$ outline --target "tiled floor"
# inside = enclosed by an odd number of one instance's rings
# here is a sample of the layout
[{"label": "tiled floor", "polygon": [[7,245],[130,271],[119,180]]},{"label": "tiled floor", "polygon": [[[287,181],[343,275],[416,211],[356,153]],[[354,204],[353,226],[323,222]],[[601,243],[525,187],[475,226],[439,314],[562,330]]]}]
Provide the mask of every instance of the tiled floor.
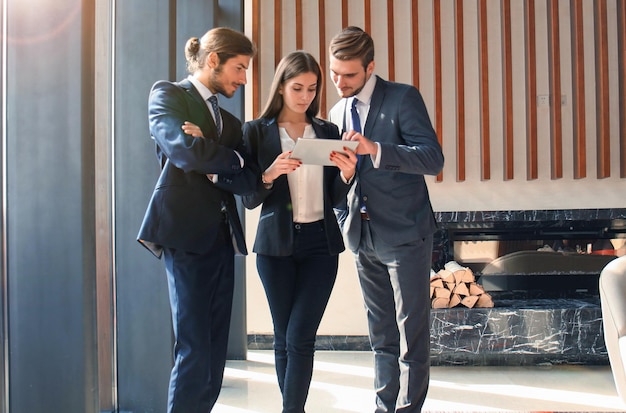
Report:
[{"label": "tiled floor", "polygon": [[[430,387],[424,408],[424,412],[491,412],[495,411],[524,412],[545,412],[549,411],[570,412],[626,412],[626,405],[618,398],[609,366],[569,366],[527,367],[432,367]],[[372,385],[373,374],[371,353],[340,351],[335,352],[317,351],[315,370],[307,405],[307,413],[357,412],[362,413],[373,412],[372,403],[373,398]],[[228,361],[222,392],[214,412],[219,413],[279,413],[281,409],[281,400],[275,376],[272,351],[255,351],[248,352],[248,361]]]}]

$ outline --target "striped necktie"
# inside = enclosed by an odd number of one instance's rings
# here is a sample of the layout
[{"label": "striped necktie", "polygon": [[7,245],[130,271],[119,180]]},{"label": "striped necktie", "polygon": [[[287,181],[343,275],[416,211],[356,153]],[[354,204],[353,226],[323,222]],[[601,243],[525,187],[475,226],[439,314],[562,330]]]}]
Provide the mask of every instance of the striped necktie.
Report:
[{"label": "striped necktie", "polygon": [[221,137],[222,128],[221,125],[221,115],[216,95],[211,95],[208,99],[211,104],[213,111],[218,137],[218,138]]}]

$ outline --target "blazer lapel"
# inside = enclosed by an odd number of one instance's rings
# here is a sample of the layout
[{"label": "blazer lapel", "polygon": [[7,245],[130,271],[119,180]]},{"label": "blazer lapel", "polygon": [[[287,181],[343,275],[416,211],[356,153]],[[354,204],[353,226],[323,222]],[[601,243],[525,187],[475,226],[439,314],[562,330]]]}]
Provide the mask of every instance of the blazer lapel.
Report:
[{"label": "blazer lapel", "polygon": [[262,133],[264,137],[263,145],[267,148],[261,161],[264,169],[270,166],[282,151],[278,125],[275,119],[271,119],[264,123]]},{"label": "blazer lapel", "polygon": [[379,116],[380,111],[383,103],[386,85],[384,80],[377,76],[376,85],[372,95],[369,112],[365,124],[364,136],[370,138],[372,130]]},{"label": "blazer lapel", "polygon": [[321,126],[317,123],[315,119],[313,119],[312,121],[311,119],[311,124],[314,131],[316,137],[322,138],[326,138],[327,139],[331,137],[327,136],[327,132],[321,128]]},{"label": "blazer lapel", "polygon": [[187,79],[182,80],[178,83],[182,88],[186,90],[193,100],[197,102],[202,109],[204,116],[209,119],[213,129],[212,132],[215,139],[218,140],[218,136],[217,129],[215,122],[206,102],[204,100],[193,84]]},{"label": "blazer lapel", "polygon": [[347,103],[348,99],[344,99],[344,104],[342,120],[343,119],[341,134],[343,135],[343,133],[347,132],[347,123],[346,119],[347,113]]}]

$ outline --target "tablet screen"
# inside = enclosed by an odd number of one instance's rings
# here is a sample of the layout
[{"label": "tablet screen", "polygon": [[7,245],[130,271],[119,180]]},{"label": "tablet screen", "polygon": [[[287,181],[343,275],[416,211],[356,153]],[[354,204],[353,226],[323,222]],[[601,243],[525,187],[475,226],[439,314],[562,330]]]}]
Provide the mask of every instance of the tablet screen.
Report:
[{"label": "tablet screen", "polygon": [[359,141],[346,141],[338,139],[321,139],[323,138],[307,139],[299,138],[296,142],[295,146],[290,157],[292,158],[301,160],[304,164],[325,165],[334,166],[334,164],[329,160],[330,154],[333,151],[345,153],[343,147],[347,147],[354,151],[358,145]]}]

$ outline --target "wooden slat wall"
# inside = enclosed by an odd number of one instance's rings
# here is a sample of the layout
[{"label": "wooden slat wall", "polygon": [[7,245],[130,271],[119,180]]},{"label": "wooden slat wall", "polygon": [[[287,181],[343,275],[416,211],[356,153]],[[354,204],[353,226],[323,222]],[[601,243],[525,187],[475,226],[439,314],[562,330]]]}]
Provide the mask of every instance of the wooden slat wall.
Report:
[{"label": "wooden slat wall", "polygon": [[[435,101],[434,127],[440,143],[443,143],[443,115],[442,75],[441,24],[441,15],[440,0],[433,0],[434,10],[433,16],[434,24],[434,32],[433,36],[434,42],[434,65]],[[436,179],[437,183],[443,181],[444,172],[443,171],[437,175]]]},{"label": "wooden slat wall", "polygon": [[[252,89],[252,116],[255,117],[261,111],[259,110],[261,97],[260,88],[260,70],[261,50],[259,50],[257,56],[252,65],[252,82],[248,82]],[[260,0],[252,0],[252,7],[251,17],[252,25],[252,32],[251,36],[253,41],[256,45],[262,45],[260,37]]]},{"label": "wooden slat wall", "polygon": [[573,92],[574,102],[573,119],[574,123],[573,134],[574,160],[574,169],[573,174],[575,179],[580,179],[586,177],[586,169],[587,165],[586,156],[586,126],[585,103],[585,65],[583,21],[583,13],[582,2],[578,1],[572,1],[573,22],[572,29],[572,46],[573,62],[572,66],[573,76]]},{"label": "wooden slat wall", "polygon": [[537,94],[536,55],[536,36],[535,13],[535,0],[527,0],[525,10],[525,22],[526,36],[525,41],[526,63],[526,97],[527,123],[526,128],[527,132],[526,143],[527,154],[526,155],[527,179],[533,180],[538,178],[538,166],[537,115],[537,102],[536,98]]},{"label": "wooden slat wall", "polygon": [[412,44],[411,42],[412,50],[412,84],[419,89],[420,62],[419,53],[419,33],[418,29],[419,15],[419,10],[417,1],[411,1],[411,34]]},{"label": "wooden slat wall", "polygon": [[364,18],[365,16],[364,30],[369,33],[371,33],[371,22],[372,18],[371,11],[371,1],[369,0],[364,0]]},{"label": "wooden slat wall", "polygon": [[619,131],[620,139],[620,177],[626,178],[626,53],[623,52],[626,50],[626,5],[622,0],[617,4],[618,14],[617,12],[618,20],[617,24],[618,30],[618,50],[621,50],[618,60],[619,69],[617,73],[619,78],[619,118],[621,119]]},{"label": "wooden slat wall", "polygon": [[551,125],[551,175],[552,179],[558,179],[563,177],[563,156],[562,133],[561,87],[561,61],[560,38],[560,28],[559,5],[558,1],[551,1],[549,4],[549,43],[550,79],[550,97],[549,101],[550,105]]},{"label": "wooden slat wall", "polygon": [[464,181],[466,176],[465,161],[465,106],[465,76],[464,54],[463,19],[463,0],[457,0],[455,5],[456,41],[456,85],[457,133],[457,181]]},{"label": "wooden slat wall", "polygon": [[510,0],[502,0],[502,27],[503,77],[504,83],[503,87],[504,95],[504,126],[503,130],[504,134],[504,180],[510,180],[514,178],[514,158],[513,125],[513,83],[511,37],[511,7]]},{"label": "wooden slat wall", "polygon": [[480,141],[481,153],[481,180],[489,180],[491,176],[490,129],[490,109],[489,86],[489,56],[488,33],[487,8],[487,0],[479,0],[479,26],[480,62],[479,66],[480,76],[480,96],[479,98],[481,110],[481,137]]},{"label": "wooden slat wall", "polygon": [[[320,46],[319,49],[319,62],[322,69],[322,73],[327,73],[324,69],[328,67],[327,58],[326,36],[325,35],[326,31],[325,18],[325,0],[319,0],[318,5],[318,16],[322,17],[318,19],[319,37]],[[320,111],[324,116],[327,112],[327,107],[326,88],[321,88],[321,100]],[[325,77],[326,83],[331,81],[326,75]]]},{"label": "wooden slat wall", "polygon": [[[274,23],[274,66],[276,67],[281,59],[282,41],[282,30],[283,26],[282,21],[282,0],[275,0],[274,9],[275,22]],[[296,31],[300,30],[302,29],[296,26]]]},{"label": "wooden slat wall", "polygon": [[303,50],[303,17],[302,4],[302,0],[296,0],[295,4],[296,8],[295,7],[296,17],[296,49]]},{"label": "wooden slat wall", "polygon": [[[259,56],[253,61],[251,86],[252,92],[252,114],[257,114],[266,97],[269,75],[266,59],[278,62],[286,47],[306,48],[318,58],[325,75],[328,71],[328,40],[346,25],[361,26],[375,38],[377,72],[387,79],[412,84],[421,89],[447,160],[444,170],[435,179],[441,183],[448,175],[457,181],[501,179],[505,180],[572,179],[626,177],[626,7],[623,0],[593,0],[589,3],[576,0],[499,0],[411,0],[376,2],[369,0],[343,0],[339,3],[322,0],[274,0],[274,21],[265,18],[261,26],[260,0],[250,0],[251,35],[259,48]],[[325,117],[328,109],[338,98],[323,87],[320,116]],[[478,130],[467,114],[475,108],[479,119]],[[466,26],[464,19],[476,13],[477,25]],[[397,36],[397,25],[408,26],[407,36]],[[549,107],[538,103],[538,96],[549,96]],[[514,74],[522,62],[524,77],[518,79]],[[286,7],[295,11],[294,19],[283,14]],[[314,38],[304,29],[318,27]],[[319,12],[317,16],[305,14],[311,7]],[[524,36],[514,35],[512,31],[520,26]],[[595,99],[595,105],[586,98],[591,90]],[[521,109],[526,118],[519,123],[517,116]],[[476,85],[466,83],[473,75],[478,81]],[[456,125],[444,124],[444,119],[454,119]],[[442,21],[442,15],[454,17],[453,21]],[[523,50],[523,63],[519,57],[518,50]],[[619,165],[613,165],[611,159],[618,159]],[[270,30],[274,35],[260,36]],[[523,102],[515,95],[522,92]],[[442,115],[454,110],[454,116]],[[617,35],[617,42],[608,41]],[[454,47],[446,46],[453,39]],[[590,175],[588,169],[597,171]]]},{"label": "wooden slat wall", "polygon": [[596,43],[598,46],[596,50],[597,74],[596,88],[597,98],[597,178],[605,178],[610,176],[610,119],[608,65],[608,45],[606,0],[596,0],[595,4],[596,30]]},{"label": "wooden slat wall", "polygon": [[[348,19],[349,15],[348,8],[348,0],[342,0],[342,27],[345,27],[349,25]],[[367,28],[367,23],[366,26]]]},{"label": "wooden slat wall", "polygon": [[[395,36],[388,36],[387,43],[387,48],[388,52],[387,56],[388,64],[388,69],[389,73],[388,80],[395,81],[395,41],[394,43]],[[387,26],[393,33],[394,21],[394,0],[387,0]]]},{"label": "wooden slat wall", "polygon": [[[282,56],[281,50],[283,49],[283,41],[282,43],[283,36],[282,32],[283,26],[282,12],[283,6],[281,0],[274,0],[274,14],[276,21],[274,25],[274,66],[277,66]],[[296,25],[296,33],[303,29]]]}]

